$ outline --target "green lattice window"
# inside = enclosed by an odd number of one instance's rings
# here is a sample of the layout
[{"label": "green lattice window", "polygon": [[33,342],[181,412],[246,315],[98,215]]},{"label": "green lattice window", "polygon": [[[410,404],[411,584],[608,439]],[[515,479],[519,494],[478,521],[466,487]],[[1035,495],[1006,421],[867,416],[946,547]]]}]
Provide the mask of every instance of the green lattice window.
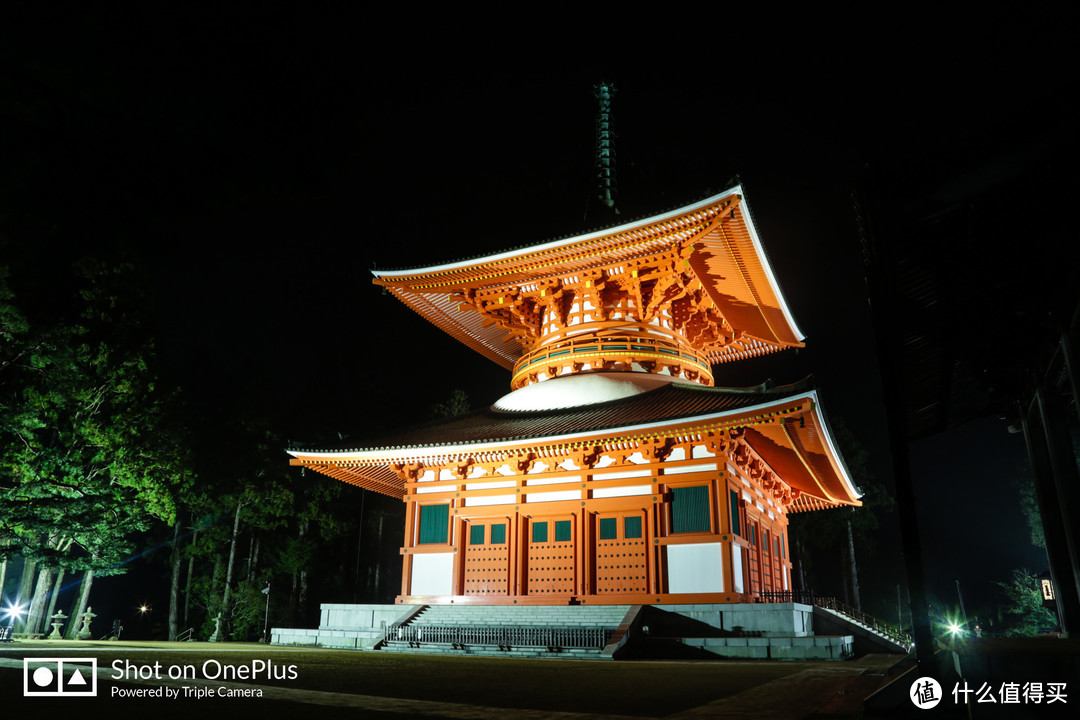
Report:
[{"label": "green lattice window", "polygon": [[532,542],[536,543],[543,542],[547,542],[548,538],[548,522],[534,522],[532,525]]},{"label": "green lattice window", "polygon": [[676,533],[707,532],[711,530],[709,506],[709,492],[707,486],[694,486],[696,487],[672,488],[672,531]]},{"label": "green lattice window", "polygon": [[481,525],[472,525],[470,528],[470,545],[483,545],[485,537],[485,526]]},{"label": "green lattice window", "polygon": [[729,501],[730,499],[730,510],[731,526],[733,534],[737,535],[741,535],[739,507],[739,493],[735,490],[730,490]]},{"label": "green lattice window", "polygon": [[419,544],[444,544],[448,542],[449,515],[449,505],[445,504],[438,505],[420,506],[420,521]]},{"label": "green lattice window", "polygon": [[493,524],[491,527],[491,544],[506,544],[506,523],[501,524]]},{"label": "green lattice window", "polygon": [[600,518],[599,537],[600,540],[608,540],[617,539],[617,517]]},{"label": "green lattice window", "polygon": [[642,536],[642,518],[637,516],[629,516],[624,518],[624,538],[628,539],[641,538]]},{"label": "green lattice window", "polygon": [[555,521],[555,542],[569,542],[571,539],[571,521],[567,520],[563,521]]}]

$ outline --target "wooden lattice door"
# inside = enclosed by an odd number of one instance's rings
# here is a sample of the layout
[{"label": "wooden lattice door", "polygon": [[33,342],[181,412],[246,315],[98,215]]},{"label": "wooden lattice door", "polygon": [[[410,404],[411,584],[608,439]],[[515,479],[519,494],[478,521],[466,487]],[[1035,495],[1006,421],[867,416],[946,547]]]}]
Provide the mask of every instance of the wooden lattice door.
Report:
[{"label": "wooden lattice door", "polygon": [[645,515],[639,511],[599,513],[596,517],[595,585],[597,594],[604,595],[647,592],[647,549],[645,535]]},{"label": "wooden lattice door", "polygon": [[528,539],[527,594],[533,596],[575,595],[576,556],[574,539],[576,535],[574,518],[570,515],[531,519],[527,527]]},{"label": "wooden lattice door", "polygon": [[509,546],[507,540],[507,520],[473,520],[468,522],[463,568],[463,594],[477,596],[508,595],[509,577]]}]

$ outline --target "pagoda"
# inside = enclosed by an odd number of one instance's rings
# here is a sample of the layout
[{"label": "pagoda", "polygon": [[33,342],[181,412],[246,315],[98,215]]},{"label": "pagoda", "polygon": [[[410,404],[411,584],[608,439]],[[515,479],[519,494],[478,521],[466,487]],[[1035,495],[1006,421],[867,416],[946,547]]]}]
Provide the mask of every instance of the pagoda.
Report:
[{"label": "pagoda", "polygon": [[714,387],[714,366],[804,345],[766,256],[740,186],[685,207],[605,230],[478,258],[417,269],[374,272],[374,281],[443,331],[509,371],[511,392],[487,408],[380,439],[364,447],[291,449],[292,463],[405,502],[401,604],[621,604],[754,602],[790,589],[789,514],[861,503],[833,439],[815,391],[808,383],[748,388]]}]

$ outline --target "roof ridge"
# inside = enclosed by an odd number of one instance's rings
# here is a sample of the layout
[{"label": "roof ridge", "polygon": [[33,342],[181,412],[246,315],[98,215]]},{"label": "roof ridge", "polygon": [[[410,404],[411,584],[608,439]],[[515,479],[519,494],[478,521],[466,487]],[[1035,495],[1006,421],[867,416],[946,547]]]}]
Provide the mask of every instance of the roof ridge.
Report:
[{"label": "roof ridge", "polygon": [[[341,445],[290,449],[294,451],[319,452],[364,452],[500,442],[568,433],[594,432],[657,422],[677,421],[681,417],[691,417],[704,413],[727,412],[756,405],[752,398],[758,398],[762,401],[778,400],[811,389],[809,377],[788,385],[767,387],[768,383],[751,388],[712,388],[672,382],[636,395],[605,401],[591,405],[540,411],[513,411],[497,410],[491,406],[453,417],[436,419],[398,430],[368,443],[362,447]],[[442,428],[444,438],[421,442],[415,438],[422,430]],[[717,399],[704,405],[687,400],[689,394],[712,396]],[[621,410],[613,414],[612,407],[621,406]],[[470,418],[479,419],[479,423],[468,423]],[[479,433],[483,437],[470,437]]]}]

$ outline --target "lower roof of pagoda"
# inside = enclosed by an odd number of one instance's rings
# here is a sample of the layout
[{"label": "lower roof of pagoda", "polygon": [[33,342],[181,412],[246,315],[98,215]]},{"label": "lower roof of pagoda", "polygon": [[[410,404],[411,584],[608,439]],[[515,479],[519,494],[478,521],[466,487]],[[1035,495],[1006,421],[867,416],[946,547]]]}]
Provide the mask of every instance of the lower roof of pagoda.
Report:
[{"label": "lower roof of pagoda", "polygon": [[[820,410],[817,395],[808,381],[786,386],[742,388],[712,388],[635,373],[598,373],[599,384],[611,399],[587,403],[591,391],[582,389],[585,380],[580,376],[546,381],[549,391],[542,399],[513,403],[514,392],[490,407],[418,426],[384,437],[364,447],[289,448],[292,464],[307,467],[340,480],[395,497],[405,496],[405,480],[393,467],[421,462],[429,466],[472,457],[485,462],[526,453],[609,445],[733,428],[745,428],[745,440],[789,485],[803,493],[793,510],[859,504],[860,493],[854,486]],[[560,382],[570,396],[586,397],[585,403],[562,400],[552,389]],[[516,406],[536,409],[501,409]]]}]

